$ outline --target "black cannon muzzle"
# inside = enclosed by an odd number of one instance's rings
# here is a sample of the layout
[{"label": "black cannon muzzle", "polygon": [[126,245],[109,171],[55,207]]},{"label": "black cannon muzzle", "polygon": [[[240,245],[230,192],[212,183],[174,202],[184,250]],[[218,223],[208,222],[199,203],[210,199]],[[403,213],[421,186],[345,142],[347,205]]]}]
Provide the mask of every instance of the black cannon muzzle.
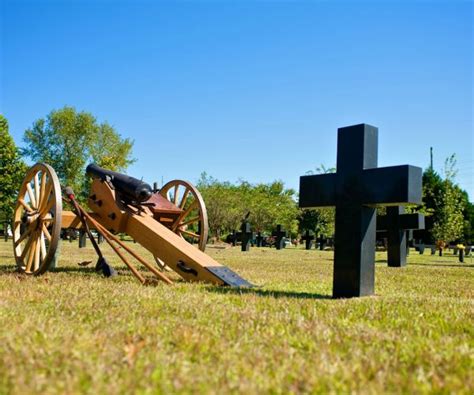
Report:
[{"label": "black cannon muzzle", "polygon": [[153,193],[152,189],[150,185],[138,179],[116,172],[104,169],[94,164],[89,164],[86,169],[86,174],[92,177],[111,182],[115,189],[121,194],[124,199],[133,201],[139,203],[141,203],[149,199]]}]

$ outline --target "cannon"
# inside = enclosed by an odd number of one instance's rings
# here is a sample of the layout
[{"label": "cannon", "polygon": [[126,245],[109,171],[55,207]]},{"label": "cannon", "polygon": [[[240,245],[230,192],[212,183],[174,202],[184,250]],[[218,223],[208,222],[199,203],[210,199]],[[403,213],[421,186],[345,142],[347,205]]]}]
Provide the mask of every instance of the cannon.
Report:
[{"label": "cannon", "polygon": [[[208,235],[208,224],[206,208],[201,194],[191,183],[181,180],[174,180],[167,183],[159,190],[153,190],[150,185],[138,179],[91,164],[86,168],[86,174],[92,178],[87,204],[90,209],[86,211],[78,203],[71,188],[62,189],[57,175],[53,168],[45,163],[37,163],[28,170],[19,192],[13,220],[13,247],[18,270],[27,275],[40,275],[53,268],[55,264],[62,229],[77,229],[87,231],[90,236],[90,229],[94,229],[104,236],[115,251],[127,264],[137,278],[144,284],[146,279],[123,258],[124,249],[147,267],[150,271],[161,279],[167,279],[163,272],[143,260],[114,235],[121,233],[127,234],[151,253],[160,269],[166,267],[178,273],[184,280],[231,286],[250,286],[252,285],[230,269],[220,264],[204,252]],[[73,211],[63,210],[63,201],[67,201],[73,207]],[[99,261],[104,259],[92,237],[90,238],[99,255]]]},{"label": "cannon", "polygon": [[86,174],[94,178],[97,178],[101,180],[110,182],[113,186],[120,194],[123,199],[132,202],[141,203],[149,200],[153,193],[151,186],[144,182],[135,178],[119,173],[101,168],[95,164],[89,164],[86,169]]}]

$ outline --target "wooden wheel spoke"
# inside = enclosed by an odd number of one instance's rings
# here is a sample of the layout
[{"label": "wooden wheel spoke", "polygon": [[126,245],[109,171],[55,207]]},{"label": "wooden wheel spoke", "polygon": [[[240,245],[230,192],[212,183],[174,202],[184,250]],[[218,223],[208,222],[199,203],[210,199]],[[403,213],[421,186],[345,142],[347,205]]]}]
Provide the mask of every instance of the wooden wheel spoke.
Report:
[{"label": "wooden wheel spoke", "polygon": [[20,256],[20,260],[23,261],[26,257],[29,250],[33,241],[34,237],[29,237],[24,247]]},{"label": "wooden wheel spoke", "polygon": [[26,211],[31,213],[32,212],[34,211],[30,206],[28,203],[27,204],[23,198],[20,198],[18,201],[21,206],[23,206]]},{"label": "wooden wheel spoke", "polygon": [[191,224],[195,222],[198,222],[200,219],[199,215],[198,217],[195,217],[180,224],[179,227],[185,226]]},{"label": "wooden wheel spoke", "polygon": [[40,240],[39,236],[36,240],[35,251],[34,262],[34,266],[33,270],[36,271],[39,269],[40,265]]},{"label": "wooden wheel spoke", "polygon": [[197,205],[197,201],[194,201],[184,212],[180,214],[180,215],[173,225],[172,228],[173,231],[177,229],[181,222],[183,218],[186,218],[194,207]]},{"label": "wooden wheel spoke", "polygon": [[45,195],[46,183],[47,182],[46,173],[44,172],[42,172],[41,179],[40,196],[40,203],[39,203],[41,206],[41,202],[43,201]]},{"label": "wooden wheel spoke", "polygon": [[44,223],[42,226],[42,231],[48,240],[49,241],[51,242],[51,235],[46,226],[45,225]]},{"label": "wooden wheel spoke", "polygon": [[40,211],[40,215],[43,217],[44,216],[48,213],[49,213],[55,203],[55,200],[53,196],[52,195],[48,202],[45,206],[43,210]]},{"label": "wooden wheel spoke", "polygon": [[46,186],[44,195],[43,195],[39,209],[40,213],[46,212],[50,210],[45,211],[46,206],[52,202],[54,203],[54,196],[51,196],[52,188],[52,183],[48,183]]},{"label": "wooden wheel spoke", "polygon": [[39,208],[40,198],[40,186],[39,177],[39,173],[36,173],[34,177],[34,185],[35,199],[38,206]]},{"label": "wooden wheel spoke", "polygon": [[22,221],[14,221],[13,228],[13,233],[17,233],[15,232],[19,231],[19,229],[22,223]]},{"label": "wooden wheel spoke", "polygon": [[180,229],[180,233],[199,239],[200,237],[200,235],[195,233],[183,230]]},{"label": "wooden wheel spoke", "polygon": [[184,209],[187,199],[190,193],[189,188],[186,187],[185,192],[184,190],[183,198],[179,206],[180,209]]},{"label": "wooden wheel spoke", "polygon": [[29,228],[21,235],[19,239],[14,242],[14,247],[16,248],[22,242],[31,234],[32,230],[33,229]]},{"label": "wooden wheel spoke", "polygon": [[31,203],[31,204],[33,207],[34,208],[38,208],[37,205],[34,192],[29,182],[28,182],[26,186],[27,190]]},{"label": "wooden wheel spoke", "polygon": [[31,271],[31,267],[36,254],[36,250],[37,246],[36,239],[35,239],[30,250],[29,256],[27,262],[27,264],[25,270],[26,272],[30,272]]},{"label": "wooden wheel spoke", "polygon": [[178,196],[179,184],[177,184],[176,186],[175,184],[174,191],[173,202],[176,206],[178,198]]},{"label": "wooden wheel spoke", "polygon": [[42,231],[40,235],[40,239],[41,257],[41,261],[42,261],[46,258],[47,252],[46,248],[45,237],[43,232]]}]

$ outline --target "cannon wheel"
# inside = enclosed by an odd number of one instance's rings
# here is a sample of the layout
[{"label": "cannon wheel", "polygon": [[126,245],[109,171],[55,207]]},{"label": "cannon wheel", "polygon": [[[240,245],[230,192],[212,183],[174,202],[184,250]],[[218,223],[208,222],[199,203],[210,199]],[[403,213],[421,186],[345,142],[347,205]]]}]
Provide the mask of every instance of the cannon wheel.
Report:
[{"label": "cannon wheel", "polygon": [[52,167],[43,163],[38,163],[29,169],[24,179],[19,192],[13,220],[13,237],[14,253],[18,270],[29,275],[39,275],[48,270],[54,261],[60,237],[61,225],[62,204],[60,184],[56,173]]},{"label": "cannon wheel", "polygon": [[171,227],[174,232],[187,240],[198,244],[199,249],[204,251],[206,246],[208,235],[208,222],[206,206],[200,193],[193,184],[182,180],[174,180],[165,184],[159,191],[161,195],[184,211]]},{"label": "cannon wheel", "polygon": [[[160,189],[159,193],[169,201],[185,211],[183,212],[171,226],[171,230],[192,244],[196,243],[201,252],[205,250],[208,237],[208,220],[206,207],[203,199],[200,193],[193,184],[182,180],[174,180],[167,183]],[[165,265],[159,258],[155,257],[156,262],[161,268],[165,268]]]}]

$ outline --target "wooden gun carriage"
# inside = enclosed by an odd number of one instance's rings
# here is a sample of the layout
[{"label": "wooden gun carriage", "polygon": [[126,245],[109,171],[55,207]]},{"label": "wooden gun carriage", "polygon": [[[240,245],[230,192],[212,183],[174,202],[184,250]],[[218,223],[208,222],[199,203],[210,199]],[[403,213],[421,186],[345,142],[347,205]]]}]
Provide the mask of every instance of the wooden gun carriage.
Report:
[{"label": "wooden gun carriage", "polygon": [[[204,253],[208,234],[207,214],[205,204],[200,193],[191,183],[180,180],[170,181],[159,190],[154,190],[147,184],[135,178],[101,168],[93,164],[88,166],[86,172],[92,179],[88,202],[90,213],[77,207],[73,191],[66,188],[65,195],[77,210],[71,211],[63,211],[62,206],[63,196],[58,178],[53,168],[45,163],[38,163],[29,169],[20,189],[13,219],[13,234],[14,254],[19,271],[29,275],[39,275],[51,268],[57,253],[61,229],[73,228],[77,229],[94,228],[109,239],[119,240],[112,235],[124,232],[150,252],[160,266],[166,265],[188,281],[200,281],[218,285],[243,286],[251,286],[248,282]],[[157,267],[142,262],[149,270],[158,275]],[[145,282],[143,276],[128,265],[141,282]],[[121,256],[120,247],[113,249]]]}]

